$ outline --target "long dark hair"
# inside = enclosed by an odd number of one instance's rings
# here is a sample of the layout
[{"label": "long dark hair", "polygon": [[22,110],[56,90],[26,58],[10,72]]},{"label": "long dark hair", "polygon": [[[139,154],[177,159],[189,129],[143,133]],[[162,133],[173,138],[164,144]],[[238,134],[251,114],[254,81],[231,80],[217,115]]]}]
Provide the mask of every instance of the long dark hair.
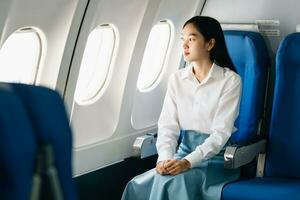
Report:
[{"label": "long dark hair", "polygon": [[210,53],[210,60],[218,65],[222,67],[227,67],[236,72],[236,70],[228,53],[226,46],[223,32],[220,24],[216,19],[206,16],[194,16],[186,22],[183,26],[183,28],[188,24],[193,24],[197,30],[201,33],[207,42],[211,39],[214,38],[215,40],[215,44]]}]

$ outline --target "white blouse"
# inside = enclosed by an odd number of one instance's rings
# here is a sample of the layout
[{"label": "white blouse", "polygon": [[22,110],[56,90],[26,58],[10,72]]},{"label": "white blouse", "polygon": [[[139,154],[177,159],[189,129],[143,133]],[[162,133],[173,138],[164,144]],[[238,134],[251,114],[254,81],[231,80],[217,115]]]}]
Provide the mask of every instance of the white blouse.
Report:
[{"label": "white blouse", "polygon": [[231,133],[235,131],[234,122],[238,115],[241,91],[241,79],[239,75],[227,68],[222,68],[214,63],[206,77],[200,84],[192,72],[193,66],[191,65],[172,74],[169,79],[167,92],[165,97],[163,106],[158,123],[158,136],[156,145],[159,157],[158,162],[164,160],[173,159],[176,149],[180,130],[192,130],[198,132],[205,133],[210,135],[203,144],[199,145],[196,149],[184,158],[190,162],[192,168],[198,166],[202,161],[210,158],[219,153],[230,137]]}]

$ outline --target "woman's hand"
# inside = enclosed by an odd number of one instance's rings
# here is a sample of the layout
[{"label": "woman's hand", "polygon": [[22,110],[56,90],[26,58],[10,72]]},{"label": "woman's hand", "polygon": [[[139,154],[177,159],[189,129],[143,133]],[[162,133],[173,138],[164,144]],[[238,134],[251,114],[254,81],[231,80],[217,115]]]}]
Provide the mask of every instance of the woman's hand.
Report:
[{"label": "woman's hand", "polygon": [[168,174],[167,170],[165,168],[165,163],[171,161],[169,160],[164,160],[166,161],[161,161],[157,163],[156,168],[156,170],[159,174],[164,175]]},{"label": "woman's hand", "polygon": [[188,160],[184,159],[182,160],[170,160],[165,162],[164,168],[167,172],[168,174],[172,175],[176,175],[184,171],[188,170],[191,166],[190,162]]}]

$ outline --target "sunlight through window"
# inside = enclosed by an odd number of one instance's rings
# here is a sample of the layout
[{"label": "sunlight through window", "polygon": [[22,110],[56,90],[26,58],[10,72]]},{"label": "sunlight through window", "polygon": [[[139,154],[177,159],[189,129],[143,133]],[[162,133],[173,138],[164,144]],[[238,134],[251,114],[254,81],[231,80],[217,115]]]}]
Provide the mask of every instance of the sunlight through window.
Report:
[{"label": "sunlight through window", "polygon": [[103,87],[107,79],[109,73],[112,57],[115,47],[115,43],[116,37],[114,29],[108,25],[102,25],[93,30],[89,35],[87,41],[81,65],[75,93],[75,101],[79,104],[85,104],[94,99],[99,93]]},{"label": "sunlight through window", "polygon": [[141,68],[137,84],[138,89],[143,92],[153,89],[153,87],[158,80],[161,73],[165,65],[166,57],[168,51],[171,35],[171,27],[169,23],[164,21],[155,25],[152,29],[149,36],[146,47],[141,66]]},{"label": "sunlight through window", "polygon": [[35,78],[37,73],[41,52],[41,42],[40,38],[38,34],[35,30],[26,28],[28,29],[22,29],[17,31],[10,36],[3,45],[0,51],[0,82],[14,82],[21,83],[34,84]]}]

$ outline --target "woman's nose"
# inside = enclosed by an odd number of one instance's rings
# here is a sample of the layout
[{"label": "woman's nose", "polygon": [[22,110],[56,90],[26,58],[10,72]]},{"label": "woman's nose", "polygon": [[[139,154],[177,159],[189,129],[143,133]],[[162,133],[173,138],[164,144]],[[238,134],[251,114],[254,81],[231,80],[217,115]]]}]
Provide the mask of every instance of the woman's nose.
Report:
[{"label": "woman's nose", "polygon": [[188,47],[187,42],[185,41],[183,41],[182,45],[183,49],[187,49]]}]

